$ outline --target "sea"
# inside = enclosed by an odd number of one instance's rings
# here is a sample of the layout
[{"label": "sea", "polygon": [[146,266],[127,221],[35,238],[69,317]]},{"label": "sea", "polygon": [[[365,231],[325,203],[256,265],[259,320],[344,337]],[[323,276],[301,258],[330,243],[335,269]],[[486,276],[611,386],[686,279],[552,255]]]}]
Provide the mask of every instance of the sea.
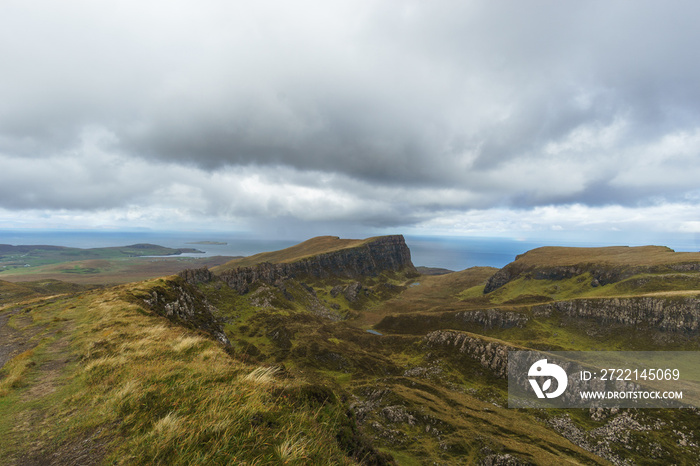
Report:
[{"label": "sea", "polygon": [[[204,254],[186,254],[198,257],[211,256],[247,256],[262,252],[278,250],[294,245],[309,238],[289,239],[266,239],[239,233],[127,231],[78,230],[0,230],[0,244],[25,245],[51,245],[84,248],[109,247],[122,246],[139,243],[150,243],[173,248],[195,248]],[[517,255],[542,246],[596,247],[618,245],[635,246],[649,244],[668,246],[677,251],[700,251],[700,241],[699,236],[670,236],[666,238],[655,237],[652,241],[637,240],[633,241],[611,241],[605,242],[586,239],[575,241],[552,238],[539,240],[502,237],[464,236],[420,236],[404,235],[411,254],[414,265],[447,269],[457,271],[476,266],[487,266],[500,268],[513,261]]]}]

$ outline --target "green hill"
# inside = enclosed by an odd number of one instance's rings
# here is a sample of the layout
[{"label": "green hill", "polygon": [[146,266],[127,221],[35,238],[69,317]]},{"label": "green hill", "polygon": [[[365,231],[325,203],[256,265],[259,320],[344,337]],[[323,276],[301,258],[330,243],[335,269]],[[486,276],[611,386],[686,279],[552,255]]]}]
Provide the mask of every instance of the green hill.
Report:
[{"label": "green hill", "polygon": [[220,266],[212,268],[212,271],[216,272],[243,267],[249,267],[265,262],[274,264],[295,262],[302,259],[346,249],[355,248],[376,240],[378,238],[370,238],[362,240],[352,239],[343,239],[333,236],[320,236],[308,240],[301,243],[282,250],[261,253],[246,257],[234,259]]},{"label": "green hill", "polygon": [[[523,255],[504,269],[476,268],[440,275],[416,275],[401,237],[354,240],[320,237],[286,250],[258,255],[220,270],[195,269],[173,276],[93,290],[67,289],[57,284],[41,285],[0,283],[0,295],[12,296],[0,309],[0,464],[485,464],[697,464],[700,459],[698,410],[544,410],[507,408],[507,384],[499,357],[512,349],[571,350],[631,349],[699,351],[698,328],[700,301],[694,258],[667,259],[677,253],[661,248],[582,250],[546,248]],[[484,288],[506,270],[509,279],[487,294]],[[593,278],[612,270],[617,281],[592,285]]]}]

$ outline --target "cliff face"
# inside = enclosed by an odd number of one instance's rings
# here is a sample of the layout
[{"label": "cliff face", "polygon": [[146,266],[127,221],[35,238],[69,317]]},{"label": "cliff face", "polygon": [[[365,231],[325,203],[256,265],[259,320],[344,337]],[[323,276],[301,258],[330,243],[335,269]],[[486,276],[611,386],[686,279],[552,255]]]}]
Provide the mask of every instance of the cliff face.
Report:
[{"label": "cliff face", "polygon": [[[614,256],[607,258],[592,254],[588,259],[580,252],[572,259],[580,262],[567,264],[560,258],[542,258],[542,262],[539,263],[529,255],[539,256],[531,252],[518,256],[515,261],[507,265],[490,277],[484,289],[485,294],[493,291],[519,277],[524,276],[537,280],[563,280],[587,273],[592,277],[591,286],[602,286],[618,282],[638,274],[649,273],[692,272],[700,271],[700,263],[696,256],[688,257],[681,253],[675,253],[667,248],[628,248],[632,251],[638,249],[627,263],[623,260]],[[659,254],[659,249],[669,256],[661,260],[652,254]],[[649,254],[649,263],[644,263],[645,254]],[[673,259],[676,255],[680,255],[677,259]]]},{"label": "cliff face", "polygon": [[230,343],[223,330],[222,325],[216,316],[218,312],[196,288],[180,280],[167,280],[163,285],[152,287],[148,295],[139,298],[152,311],[167,318],[172,321],[188,327],[205,331],[222,344],[230,347]]},{"label": "cliff face", "polygon": [[530,318],[523,309],[515,311],[498,308],[490,308],[455,312],[431,313],[415,313],[397,314],[385,316],[375,327],[376,329],[394,333],[413,334],[426,334],[434,330],[449,329],[477,332],[495,329],[506,329],[516,327],[520,328],[525,327]]},{"label": "cliff face", "polygon": [[448,330],[439,330],[426,335],[423,340],[428,347],[444,347],[453,348],[459,353],[467,356],[477,361],[485,368],[490,369],[498,378],[507,378],[508,362],[508,352],[519,349],[505,343],[484,339],[458,331]]},{"label": "cliff face", "polygon": [[[328,278],[332,277],[353,278],[376,276],[385,271],[394,272],[403,271],[416,273],[411,261],[410,252],[402,235],[380,237],[357,247],[343,249],[301,259],[293,262],[276,264],[264,263],[249,267],[241,267],[221,273],[218,278],[231,287],[242,293],[247,292],[252,284],[258,282],[273,284],[278,281],[295,278]],[[180,276],[190,283],[199,283],[214,280],[214,275],[205,269],[183,271]]]},{"label": "cliff face", "polygon": [[634,297],[632,298],[612,298],[580,299],[550,303],[532,307],[534,312],[545,317],[553,311],[557,311],[566,317],[596,319],[600,324],[615,323],[633,326],[648,325],[663,331],[694,333],[698,332],[700,316],[700,298],[678,298],[674,299],[649,297]]}]

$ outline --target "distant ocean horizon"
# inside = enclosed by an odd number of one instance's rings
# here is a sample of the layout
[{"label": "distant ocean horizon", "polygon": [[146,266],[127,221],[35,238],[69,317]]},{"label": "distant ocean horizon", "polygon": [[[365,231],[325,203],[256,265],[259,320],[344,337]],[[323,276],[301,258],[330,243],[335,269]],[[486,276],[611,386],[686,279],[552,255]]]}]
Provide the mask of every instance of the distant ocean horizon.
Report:
[{"label": "distant ocean horizon", "polygon": [[[139,243],[150,243],[173,248],[196,248],[205,254],[190,254],[197,257],[210,256],[249,256],[257,253],[282,249],[296,244],[309,238],[279,240],[254,238],[241,234],[202,232],[111,231],[93,230],[0,230],[0,244],[25,245],[50,245],[85,248],[124,246]],[[498,237],[470,237],[424,236],[404,235],[411,254],[414,265],[441,268],[457,271],[476,266],[487,266],[500,268],[513,261],[517,255],[542,246],[563,246],[594,247],[618,245],[636,246],[646,244],[655,244],[670,247],[677,251],[699,251],[700,246],[696,237],[668,238],[668,242],[635,242],[631,243],[590,241],[522,240]],[[226,243],[222,244],[194,244],[203,242]]]}]

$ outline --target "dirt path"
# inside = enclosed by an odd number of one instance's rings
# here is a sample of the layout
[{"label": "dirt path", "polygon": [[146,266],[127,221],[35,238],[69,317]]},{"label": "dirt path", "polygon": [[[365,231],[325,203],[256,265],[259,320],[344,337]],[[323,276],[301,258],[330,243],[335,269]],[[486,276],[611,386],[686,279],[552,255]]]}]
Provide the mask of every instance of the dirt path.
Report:
[{"label": "dirt path", "polygon": [[34,364],[16,402],[27,407],[15,414],[11,422],[15,425],[11,434],[13,444],[22,446],[11,453],[0,451],[0,464],[11,466],[93,465],[101,464],[113,436],[104,434],[113,426],[102,426],[58,442],[42,433],[42,426],[48,421],[49,411],[41,400],[52,395],[66,383],[64,373],[69,364],[77,356],[70,350],[69,337],[73,328],[73,322],[62,319],[54,320],[49,324],[36,324],[32,314],[46,312],[37,308],[36,304],[46,303],[45,299],[10,306],[0,309],[0,369],[15,356],[41,345],[42,356],[37,364]]},{"label": "dirt path", "polygon": [[0,369],[13,357],[36,346],[38,342],[31,339],[39,333],[41,329],[36,327],[30,328],[33,323],[32,317],[24,311],[24,307],[14,307],[16,308],[7,309],[0,311]]}]

